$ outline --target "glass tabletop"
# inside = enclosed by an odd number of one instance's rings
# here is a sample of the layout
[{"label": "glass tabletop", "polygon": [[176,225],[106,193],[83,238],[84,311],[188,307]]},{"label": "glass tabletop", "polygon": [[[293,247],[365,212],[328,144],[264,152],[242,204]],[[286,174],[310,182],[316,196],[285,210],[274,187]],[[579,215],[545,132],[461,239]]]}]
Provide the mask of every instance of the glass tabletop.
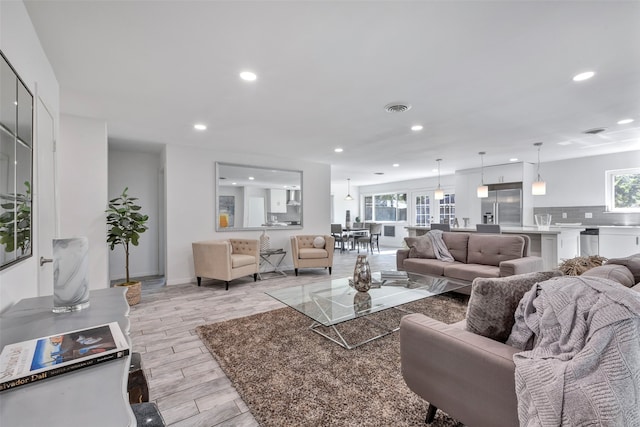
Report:
[{"label": "glass tabletop", "polygon": [[326,326],[335,325],[342,322],[404,304],[464,287],[470,286],[470,282],[451,279],[443,277],[408,273],[408,279],[382,280],[379,272],[373,272],[372,288],[367,292],[359,292],[349,284],[350,278],[343,278],[302,285],[266,292],[270,296],[306,315],[315,321]]}]

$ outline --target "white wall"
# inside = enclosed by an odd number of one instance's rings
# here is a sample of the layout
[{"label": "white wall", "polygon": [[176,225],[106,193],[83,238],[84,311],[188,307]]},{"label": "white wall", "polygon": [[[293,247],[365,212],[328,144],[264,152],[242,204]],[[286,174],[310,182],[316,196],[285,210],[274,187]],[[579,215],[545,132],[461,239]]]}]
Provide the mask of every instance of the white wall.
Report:
[{"label": "white wall", "polygon": [[635,151],[579,158],[553,162],[541,163],[540,173],[546,184],[546,195],[534,197],[534,207],[579,206],[596,206],[605,205],[605,171],[610,170],[640,167],[640,150]]},{"label": "white wall", "polygon": [[[31,92],[40,97],[51,111],[54,119],[54,130],[57,138],[59,115],[59,86],[52,68],[42,48],[23,3],[18,1],[0,1],[0,48],[13,66]],[[38,260],[40,255],[37,245],[33,245],[33,257],[0,271],[0,313],[21,299],[38,296]],[[50,215],[50,212],[39,212],[38,189],[34,187],[33,224],[37,224],[40,215]],[[34,163],[37,158],[37,139],[34,148]],[[37,169],[34,168],[34,182],[38,181]],[[34,229],[33,242],[37,241],[37,229]]]},{"label": "white wall", "polygon": [[106,123],[101,120],[62,114],[60,120],[60,141],[58,145],[58,178],[59,186],[60,238],[86,236],[89,240],[89,281],[91,290],[109,287],[108,272],[108,248],[106,244],[106,213],[108,194],[108,169],[107,162],[108,156]]},{"label": "white wall", "polygon": [[167,261],[167,281],[169,285],[195,281],[191,243],[199,240],[234,238],[232,237],[258,238],[262,231],[251,231],[215,232],[215,196],[214,192],[215,176],[214,165],[216,161],[267,167],[303,170],[303,229],[268,230],[272,248],[283,247],[288,253],[283,265],[291,266],[289,236],[296,234],[330,234],[330,165],[302,162],[293,163],[289,160],[246,153],[228,153],[219,151],[177,146],[167,146],[165,172],[166,183]]},{"label": "white wall", "polygon": [[[161,166],[161,153],[126,151],[109,149],[108,164],[108,200],[119,197],[126,186],[128,189],[128,195],[140,199],[136,202],[143,208],[140,212],[149,216],[147,224],[148,230],[141,235],[138,246],[130,245],[130,277],[136,277],[160,274],[160,255],[158,251],[159,243],[159,227],[164,225],[160,223],[159,206],[160,186],[159,181]],[[113,251],[109,250],[109,280],[121,279],[125,277],[125,255],[122,245],[118,245]]]}]

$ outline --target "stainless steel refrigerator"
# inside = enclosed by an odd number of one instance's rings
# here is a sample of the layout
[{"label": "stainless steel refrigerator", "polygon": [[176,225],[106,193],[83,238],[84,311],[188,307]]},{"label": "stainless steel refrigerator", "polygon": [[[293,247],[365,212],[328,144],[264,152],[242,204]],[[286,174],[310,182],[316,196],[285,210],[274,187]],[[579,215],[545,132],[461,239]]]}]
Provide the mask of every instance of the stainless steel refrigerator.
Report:
[{"label": "stainless steel refrigerator", "polygon": [[488,197],[482,199],[481,203],[482,217],[483,224],[499,224],[505,226],[522,226],[522,183],[509,183],[507,184],[499,184],[489,185]]}]

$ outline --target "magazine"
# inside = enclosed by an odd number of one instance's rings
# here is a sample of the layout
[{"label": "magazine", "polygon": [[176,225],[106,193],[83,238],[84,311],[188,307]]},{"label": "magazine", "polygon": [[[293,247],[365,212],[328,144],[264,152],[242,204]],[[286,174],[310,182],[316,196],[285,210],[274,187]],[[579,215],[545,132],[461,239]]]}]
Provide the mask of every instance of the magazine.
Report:
[{"label": "magazine", "polygon": [[108,324],[63,333],[7,345],[2,350],[0,354],[0,391],[6,390],[111,360],[118,359],[129,355],[129,344],[116,321]]},{"label": "magazine", "polygon": [[406,271],[384,270],[382,271],[381,272],[381,278],[391,280],[408,279],[408,276]]}]

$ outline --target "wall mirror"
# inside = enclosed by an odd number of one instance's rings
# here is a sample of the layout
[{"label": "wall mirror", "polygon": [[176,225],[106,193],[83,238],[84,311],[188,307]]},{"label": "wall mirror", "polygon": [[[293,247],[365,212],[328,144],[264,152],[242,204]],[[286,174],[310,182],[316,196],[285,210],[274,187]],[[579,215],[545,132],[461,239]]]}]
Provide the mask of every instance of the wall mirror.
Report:
[{"label": "wall mirror", "polygon": [[302,189],[302,171],[287,170],[216,162],[216,231],[273,229],[292,228],[302,228],[302,210],[303,206]]},{"label": "wall mirror", "polygon": [[31,256],[32,217],[31,208],[32,201],[33,133],[33,96],[0,51],[0,246],[0,270]]}]

